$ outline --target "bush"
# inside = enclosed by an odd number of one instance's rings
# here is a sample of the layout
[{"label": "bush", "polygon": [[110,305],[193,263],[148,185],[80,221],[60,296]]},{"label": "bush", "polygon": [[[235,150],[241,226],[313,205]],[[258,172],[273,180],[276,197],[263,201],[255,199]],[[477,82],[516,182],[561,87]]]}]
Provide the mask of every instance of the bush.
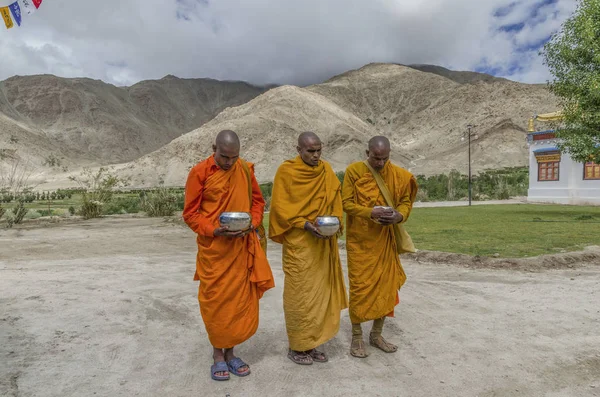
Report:
[{"label": "bush", "polygon": [[84,219],[88,219],[97,218],[101,216],[103,212],[102,210],[103,206],[102,202],[94,200],[84,200],[84,201],[80,210],[81,215]]},{"label": "bush", "polygon": [[336,172],[336,175],[341,184],[343,185],[343,183],[345,175],[345,171],[340,171]]},{"label": "bush", "polygon": [[7,221],[7,227],[12,228],[14,224],[20,224],[23,220],[28,211],[28,209],[24,207],[24,202],[19,200],[17,204],[8,212],[4,215]]},{"label": "bush", "polygon": [[155,191],[146,195],[142,200],[141,205],[146,214],[151,217],[172,216],[177,209],[177,196],[165,188],[160,188]]},{"label": "bush", "polygon": [[70,206],[68,209],[69,213],[71,216],[75,215],[76,211],[76,210],[74,206]]},{"label": "bush", "polygon": [[52,211],[52,215],[55,216],[59,217],[64,218],[68,217],[68,211],[63,209],[57,209]]},{"label": "bush", "polygon": [[273,182],[270,182],[266,183],[260,184],[261,193],[265,201],[265,210],[268,210],[270,207],[271,198],[272,194]]},{"label": "bush", "polygon": [[82,204],[80,212],[84,219],[88,219],[100,217],[103,213],[104,206],[112,200],[114,188],[126,185],[126,181],[119,178],[113,175],[105,168],[101,166],[95,174],[90,168],[85,168],[79,177],[70,177],[69,179],[77,183],[83,188],[82,195]]},{"label": "bush", "polygon": [[117,197],[106,204],[103,210],[103,215],[118,214],[137,213],[140,211],[141,203],[140,199],[136,197]]},{"label": "bush", "polygon": [[[525,167],[514,167],[495,170],[486,170],[477,175],[472,175],[472,197],[476,200],[501,199],[508,199],[515,196],[523,196],[527,194],[528,184],[528,169]],[[427,177],[423,175],[417,175],[416,177],[419,188],[418,198],[426,196],[428,200],[437,201],[450,201],[457,200],[468,197],[468,176],[461,174],[456,170],[452,170],[448,175],[444,174],[434,175]]]},{"label": "bush", "polygon": [[39,212],[35,210],[31,210],[26,214],[25,219],[37,219],[43,216],[42,215],[40,212]]}]

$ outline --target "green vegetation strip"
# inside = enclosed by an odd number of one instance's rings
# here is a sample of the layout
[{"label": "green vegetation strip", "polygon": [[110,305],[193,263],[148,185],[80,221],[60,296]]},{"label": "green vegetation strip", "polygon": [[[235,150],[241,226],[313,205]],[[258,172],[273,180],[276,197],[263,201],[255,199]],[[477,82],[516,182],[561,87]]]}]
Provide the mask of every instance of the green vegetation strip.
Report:
[{"label": "green vegetation strip", "polygon": [[[580,250],[587,246],[600,244],[600,207],[522,204],[524,205],[481,205],[464,207],[414,208],[406,227],[418,249],[485,256],[495,256],[507,258],[526,257]],[[266,214],[264,224],[268,227],[268,214]]]}]

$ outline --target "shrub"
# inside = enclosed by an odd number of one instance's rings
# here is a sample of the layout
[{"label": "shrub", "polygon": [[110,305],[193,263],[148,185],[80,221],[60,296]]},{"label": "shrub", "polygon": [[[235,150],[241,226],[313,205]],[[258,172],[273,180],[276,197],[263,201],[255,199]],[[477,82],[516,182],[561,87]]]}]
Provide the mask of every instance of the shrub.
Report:
[{"label": "shrub", "polygon": [[160,188],[149,194],[145,195],[141,202],[142,209],[146,212],[147,215],[151,217],[172,216],[177,209],[176,205],[177,201],[177,196],[165,188]]},{"label": "shrub", "polygon": [[80,212],[84,219],[88,219],[97,218],[102,215],[102,211],[103,203],[99,201],[95,200],[85,200],[85,198],[81,207]]},{"label": "shrub", "polygon": [[140,200],[136,197],[117,197],[106,204],[103,210],[103,214],[108,215],[113,214],[117,214],[138,213],[140,210]]},{"label": "shrub", "polygon": [[42,215],[40,212],[39,212],[35,210],[29,210],[25,216],[25,219],[37,219],[43,216]]},{"label": "shrub", "polygon": [[10,212],[7,212],[5,217],[7,221],[7,227],[12,228],[14,224],[20,224],[23,220],[28,211],[25,207],[23,201],[19,200],[16,205],[12,208]]},{"label": "shrub", "polygon": [[70,206],[68,209],[69,213],[71,216],[75,215],[76,211],[76,210],[74,206]]},{"label": "shrub", "polygon": [[107,168],[101,167],[94,173],[90,168],[85,168],[79,177],[70,177],[69,179],[79,184],[83,189],[81,198],[82,200],[82,205],[80,209],[80,213],[84,219],[88,219],[100,217],[103,213],[103,207],[112,200],[114,188],[126,185],[126,181],[119,178],[111,174]]}]

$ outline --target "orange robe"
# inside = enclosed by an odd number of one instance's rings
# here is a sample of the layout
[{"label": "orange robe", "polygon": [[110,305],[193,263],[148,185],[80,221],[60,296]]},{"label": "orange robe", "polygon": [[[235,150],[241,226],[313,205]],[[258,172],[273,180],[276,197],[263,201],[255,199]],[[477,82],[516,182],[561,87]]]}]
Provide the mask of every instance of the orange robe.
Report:
[{"label": "orange robe", "polygon": [[326,215],[338,217],[342,225],[343,215],[340,183],[330,165],[322,160],[316,168],[306,165],[299,156],[294,159],[286,161],[279,167],[274,181],[271,202],[269,236],[273,241],[283,244],[282,259],[285,277],[283,299],[286,327],[290,349],[298,351],[306,351],[317,347],[333,338],[339,330],[341,310],[348,307],[346,291],[339,255],[337,236],[326,239],[320,239],[303,229],[306,221],[314,222],[317,217]]},{"label": "orange robe", "polygon": [[265,291],[274,287],[274,279],[265,254],[255,233],[251,233],[242,238],[214,237],[213,232],[219,225],[219,216],[223,211],[250,212],[252,216],[252,223],[255,227],[261,224],[265,203],[258,184],[255,178],[253,165],[248,163],[251,172],[252,186],[252,204],[250,201],[247,176],[239,160],[227,171],[220,169],[212,156],[191,168],[186,184],[183,218],[186,223],[197,235],[198,250],[194,280],[200,280],[198,296],[200,310],[210,342],[215,348],[230,348],[247,340],[256,332],[259,321],[259,300]]},{"label": "orange robe", "polygon": [[[406,280],[397,250],[392,226],[385,226],[371,220],[370,216],[374,206],[388,206],[365,162],[358,162],[350,165],[346,170],[342,194],[344,211],[347,215],[347,227],[346,242],[350,291],[350,318],[352,323],[358,323],[394,315],[394,308],[399,302],[398,291]],[[380,172],[393,198],[395,209],[403,215],[403,224],[409,217],[418,188],[415,177],[406,170],[395,165],[388,161]]]}]

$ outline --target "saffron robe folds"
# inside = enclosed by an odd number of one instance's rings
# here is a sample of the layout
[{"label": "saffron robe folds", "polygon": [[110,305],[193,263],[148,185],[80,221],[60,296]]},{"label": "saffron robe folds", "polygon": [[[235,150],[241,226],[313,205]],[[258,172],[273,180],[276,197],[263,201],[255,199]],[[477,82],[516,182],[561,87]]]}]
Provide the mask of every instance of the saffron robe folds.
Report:
[{"label": "saffron robe folds", "polygon": [[[406,278],[397,250],[392,226],[385,226],[373,221],[370,216],[374,206],[388,206],[373,176],[364,162],[358,162],[351,165],[346,169],[342,195],[344,211],[347,215],[346,245],[348,258],[348,271],[350,287],[350,318],[352,323],[358,323],[394,315],[394,308],[399,302],[398,291],[405,282]],[[403,215],[403,224],[409,217],[418,188],[416,180],[412,174],[388,161],[380,173],[393,197],[395,209]]]},{"label": "saffron robe folds", "polygon": [[274,280],[266,255],[262,249],[257,235],[253,232],[242,238],[214,237],[213,232],[219,225],[219,215],[223,212],[251,212],[252,222],[255,227],[262,222],[265,203],[255,177],[253,165],[248,163],[251,172],[252,188],[252,204],[250,201],[247,176],[239,160],[227,171],[218,167],[213,156],[191,168],[186,185],[183,219],[193,231],[197,233],[197,243],[198,249],[194,279],[200,281],[198,296],[200,310],[210,342],[215,348],[230,348],[247,340],[256,332],[259,321],[259,300],[265,291],[274,287]]},{"label": "saffron robe folds", "polygon": [[300,157],[286,161],[279,167],[274,180],[271,203],[269,235],[270,239],[283,245],[282,263],[285,276],[283,302],[289,345],[292,350],[303,351],[313,349],[333,338],[339,330],[340,311],[348,307],[346,292],[339,256],[337,236],[326,239],[319,239],[303,228],[307,221],[313,223],[318,216],[337,216],[342,226],[343,216],[340,183],[328,162],[320,161],[318,166],[312,167],[304,163]]}]

